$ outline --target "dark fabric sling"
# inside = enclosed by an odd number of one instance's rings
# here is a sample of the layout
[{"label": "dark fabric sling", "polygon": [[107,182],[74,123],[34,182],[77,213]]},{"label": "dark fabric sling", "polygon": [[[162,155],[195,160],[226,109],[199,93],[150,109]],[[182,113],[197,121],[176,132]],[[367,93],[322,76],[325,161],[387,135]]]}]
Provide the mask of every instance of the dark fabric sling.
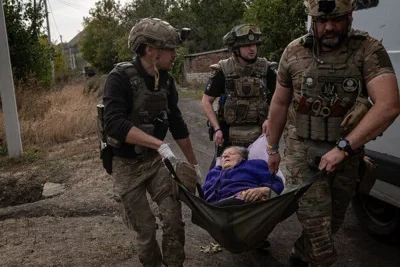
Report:
[{"label": "dark fabric sling", "polygon": [[192,193],[181,183],[174,170],[170,162],[166,159],[164,162],[171,174],[173,179],[177,181],[179,188],[179,197],[192,211],[192,222],[205,230],[223,247],[229,251],[235,253],[244,252],[255,248],[265,240],[277,224],[295,213],[298,207],[298,200],[315,181],[326,173],[326,170],[319,171],[307,182],[300,186],[296,186],[292,188],[288,187],[281,195],[272,197],[267,200],[254,202],[238,205],[222,207],[218,207],[206,202],[202,197],[201,185],[197,185],[199,196],[197,196]]}]

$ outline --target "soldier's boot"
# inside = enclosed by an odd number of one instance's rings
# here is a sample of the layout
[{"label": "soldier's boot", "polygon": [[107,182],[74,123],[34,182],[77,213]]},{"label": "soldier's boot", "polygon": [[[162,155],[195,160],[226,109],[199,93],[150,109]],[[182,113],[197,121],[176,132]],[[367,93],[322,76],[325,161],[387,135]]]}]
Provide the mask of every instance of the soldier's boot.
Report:
[{"label": "soldier's boot", "polygon": [[309,267],[309,263],[305,261],[304,261],[299,257],[295,255],[291,255],[289,259],[289,266],[292,267]]},{"label": "soldier's boot", "polygon": [[266,251],[271,247],[271,244],[267,239],[265,240],[258,246],[257,245],[257,250]]},{"label": "soldier's boot", "polygon": [[310,266],[308,262],[301,256],[297,253],[295,248],[293,248],[292,251],[292,253],[289,259],[289,266],[292,267],[308,267]]}]

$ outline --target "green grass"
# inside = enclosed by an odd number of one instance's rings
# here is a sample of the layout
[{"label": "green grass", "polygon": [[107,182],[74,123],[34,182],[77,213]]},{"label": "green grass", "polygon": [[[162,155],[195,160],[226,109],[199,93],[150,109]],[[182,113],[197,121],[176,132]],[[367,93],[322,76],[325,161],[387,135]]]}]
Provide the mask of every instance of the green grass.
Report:
[{"label": "green grass", "polygon": [[201,99],[203,95],[204,90],[203,88],[199,86],[199,88],[184,88],[177,86],[177,90],[179,95],[180,100],[181,99],[189,98],[194,99]]},{"label": "green grass", "polygon": [[26,149],[25,150],[22,156],[18,157],[9,157],[8,154],[6,147],[0,147],[0,166],[4,167],[0,169],[2,169],[5,167],[18,166],[22,166],[26,164],[32,163],[39,160],[41,157],[41,152],[39,147],[33,146]]}]

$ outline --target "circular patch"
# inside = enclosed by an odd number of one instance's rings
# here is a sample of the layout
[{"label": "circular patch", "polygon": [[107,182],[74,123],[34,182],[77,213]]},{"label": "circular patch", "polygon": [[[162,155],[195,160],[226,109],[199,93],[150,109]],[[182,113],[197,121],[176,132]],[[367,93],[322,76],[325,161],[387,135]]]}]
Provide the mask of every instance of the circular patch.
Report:
[{"label": "circular patch", "polygon": [[252,34],[251,33],[248,37],[249,40],[252,41],[255,39],[255,36]]},{"label": "circular patch", "polygon": [[335,87],[334,83],[328,82],[326,83],[322,86],[322,90],[321,90],[323,95],[327,97],[332,97],[336,92],[336,85]]},{"label": "circular patch", "polygon": [[315,83],[313,78],[311,77],[307,77],[306,79],[306,83],[307,87],[314,87]]},{"label": "circular patch", "polygon": [[345,78],[342,85],[344,91],[345,90],[347,92],[353,92],[357,90],[359,86],[358,81],[357,79],[350,77],[346,78]]}]

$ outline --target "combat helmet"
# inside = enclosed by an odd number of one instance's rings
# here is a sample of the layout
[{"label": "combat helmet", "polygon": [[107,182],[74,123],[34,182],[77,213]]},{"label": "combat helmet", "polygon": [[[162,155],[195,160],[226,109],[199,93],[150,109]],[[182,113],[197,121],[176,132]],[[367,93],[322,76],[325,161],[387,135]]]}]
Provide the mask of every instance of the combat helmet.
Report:
[{"label": "combat helmet", "polygon": [[336,17],[344,15],[351,12],[355,9],[356,4],[356,0],[304,0],[304,4],[306,8],[306,12],[309,16],[314,17]]},{"label": "combat helmet", "polygon": [[260,45],[261,43],[261,31],[259,27],[257,25],[253,24],[242,24],[232,28],[232,30],[227,33],[223,38],[223,45],[228,47],[230,49],[236,48],[238,47],[251,45],[255,44],[256,45]]},{"label": "combat helmet", "polygon": [[175,48],[181,45],[182,41],[179,34],[178,30],[165,21],[157,18],[144,18],[134,25],[131,30],[129,35],[128,42],[128,47],[132,52],[136,52],[140,44],[144,44],[151,45],[158,48]]}]

